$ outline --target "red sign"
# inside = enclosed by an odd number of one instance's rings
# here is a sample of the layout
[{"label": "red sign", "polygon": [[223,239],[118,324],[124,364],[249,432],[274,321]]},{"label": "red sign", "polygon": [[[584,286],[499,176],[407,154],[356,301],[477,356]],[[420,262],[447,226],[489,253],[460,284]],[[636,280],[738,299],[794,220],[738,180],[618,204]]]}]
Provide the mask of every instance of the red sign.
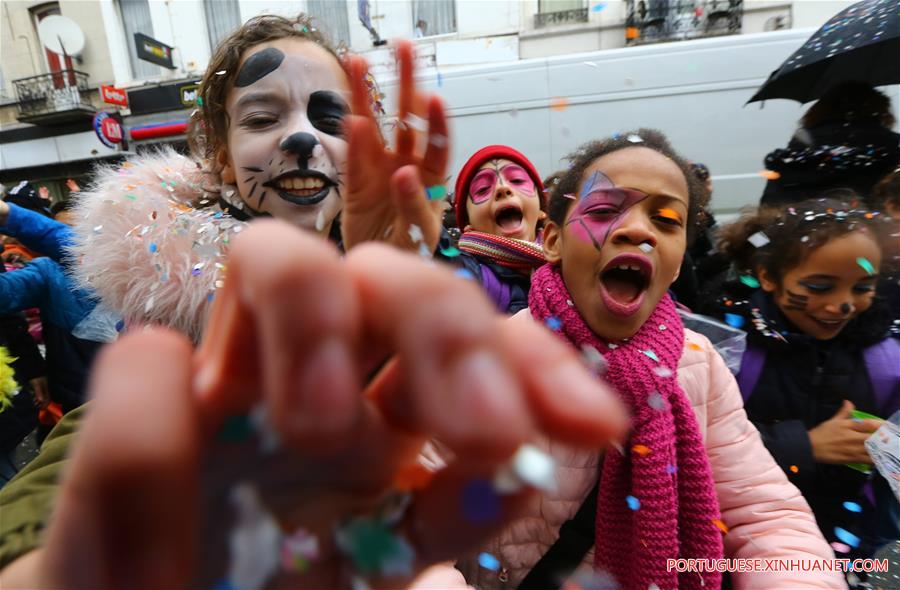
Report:
[{"label": "red sign", "polygon": [[128,106],[128,99],[126,91],[123,89],[119,89],[113,86],[105,85],[100,85],[100,92],[103,102],[126,107]]},{"label": "red sign", "polygon": [[108,147],[113,148],[117,144],[121,143],[123,138],[123,130],[121,124],[107,113],[100,112],[95,115],[93,123],[95,132],[102,143]]}]

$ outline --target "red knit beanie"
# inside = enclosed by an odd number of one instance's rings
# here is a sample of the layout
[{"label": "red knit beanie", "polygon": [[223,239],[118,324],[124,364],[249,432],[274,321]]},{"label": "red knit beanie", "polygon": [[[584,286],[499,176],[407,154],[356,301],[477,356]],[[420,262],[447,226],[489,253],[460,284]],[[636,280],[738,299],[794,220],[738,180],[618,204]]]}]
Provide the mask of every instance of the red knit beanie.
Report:
[{"label": "red knit beanie", "polygon": [[491,145],[481,149],[471,156],[459,172],[455,186],[454,203],[458,228],[463,231],[468,221],[468,215],[466,205],[467,201],[469,184],[481,166],[486,162],[493,159],[507,159],[521,166],[533,180],[540,199],[542,210],[546,200],[543,183],[534,165],[520,152],[508,146],[502,145]]}]

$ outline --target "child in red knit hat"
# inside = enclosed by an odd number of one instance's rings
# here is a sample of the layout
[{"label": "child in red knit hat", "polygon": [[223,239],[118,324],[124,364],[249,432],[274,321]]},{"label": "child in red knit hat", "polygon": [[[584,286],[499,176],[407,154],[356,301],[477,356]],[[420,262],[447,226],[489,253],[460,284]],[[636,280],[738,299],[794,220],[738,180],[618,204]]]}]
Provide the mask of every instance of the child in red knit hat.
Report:
[{"label": "child in red knit hat", "polygon": [[[593,568],[595,579],[584,587],[615,587],[623,590],[720,588],[723,575],[712,566],[700,572],[674,568],[670,560],[740,558],[829,559],[833,557],[800,493],[778,468],[746,416],[736,381],[707,338],[685,329],[667,290],[678,274],[690,231],[709,194],[659,132],[645,129],[589,144],[573,156],[572,165],[553,189],[542,242],[548,263],[534,272],[529,297],[530,315],[581,351],[599,376],[616,389],[632,417],[631,435],[621,450],[575,450],[554,439],[538,445],[557,460],[558,486],[530,504],[525,515],[479,551],[494,555],[497,567],[492,572],[467,559],[457,563],[469,583],[481,589],[520,588],[557,588],[576,567]],[[790,572],[733,573],[735,588],[844,588],[839,573]],[[525,311],[511,322],[531,321]]]},{"label": "child in red knit hat", "polygon": [[526,307],[531,272],[544,262],[543,250],[535,238],[546,215],[543,183],[533,164],[522,154],[513,148],[502,145],[491,145],[481,149],[471,156],[461,169],[456,181],[454,206],[458,225],[462,233],[458,245],[462,254],[457,261],[478,281],[501,312],[514,314]]}]

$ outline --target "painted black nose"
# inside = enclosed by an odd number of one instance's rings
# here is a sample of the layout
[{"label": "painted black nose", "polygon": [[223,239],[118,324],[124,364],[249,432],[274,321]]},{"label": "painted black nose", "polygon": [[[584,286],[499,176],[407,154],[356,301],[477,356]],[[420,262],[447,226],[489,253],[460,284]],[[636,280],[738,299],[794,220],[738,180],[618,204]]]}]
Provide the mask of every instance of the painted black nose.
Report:
[{"label": "painted black nose", "polygon": [[291,135],[281,142],[280,147],[283,151],[291,153],[297,156],[298,160],[298,167],[301,169],[308,169],[308,162],[312,155],[313,150],[319,142],[316,137],[309,133],[303,132],[299,132]]}]

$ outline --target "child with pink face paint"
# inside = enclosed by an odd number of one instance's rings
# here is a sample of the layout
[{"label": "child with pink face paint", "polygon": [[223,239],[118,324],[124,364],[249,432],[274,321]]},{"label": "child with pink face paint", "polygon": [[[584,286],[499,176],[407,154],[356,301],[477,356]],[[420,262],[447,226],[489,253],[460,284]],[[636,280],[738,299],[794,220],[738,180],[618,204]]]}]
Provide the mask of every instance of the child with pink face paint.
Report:
[{"label": "child with pink face paint", "polygon": [[[666,290],[677,276],[691,227],[709,195],[660,132],[642,129],[617,138],[589,143],[571,158],[571,166],[552,191],[543,244],[548,263],[533,273],[528,310],[510,321],[540,322],[580,352],[599,377],[614,387],[633,417],[630,435],[618,449],[583,451],[549,439],[539,445],[556,458],[559,468],[558,489],[531,503],[524,517],[479,550],[498,558],[498,574],[480,567],[472,558],[456,564],[477,588],[556,588],[577,567],[576,582],[585,587],[616,584],[624,590],[720,588],[722,574],[713,571],[677,571],[668,560],[738,558],[833,559],[801,494],[784,477],[744,413],[737,383],[707,338],[685,329]],[[839,573],[795,572],[732,573],[735,589],[845,588]]]},{"label": "child with pink face paint", "polygon": [[544,186],[533,164],[521,153],[508,146],[492,145],[477,151],[464,165],[457,178],[455,190],[455,208],[458,227],[463,231],[458,244],[461,254],[456,262],[468,271],[483,287],[500,312],[514,314],[526,307],[531,271],[544,263],[543,251],[535,238],[546,215],[544,211]]}]

